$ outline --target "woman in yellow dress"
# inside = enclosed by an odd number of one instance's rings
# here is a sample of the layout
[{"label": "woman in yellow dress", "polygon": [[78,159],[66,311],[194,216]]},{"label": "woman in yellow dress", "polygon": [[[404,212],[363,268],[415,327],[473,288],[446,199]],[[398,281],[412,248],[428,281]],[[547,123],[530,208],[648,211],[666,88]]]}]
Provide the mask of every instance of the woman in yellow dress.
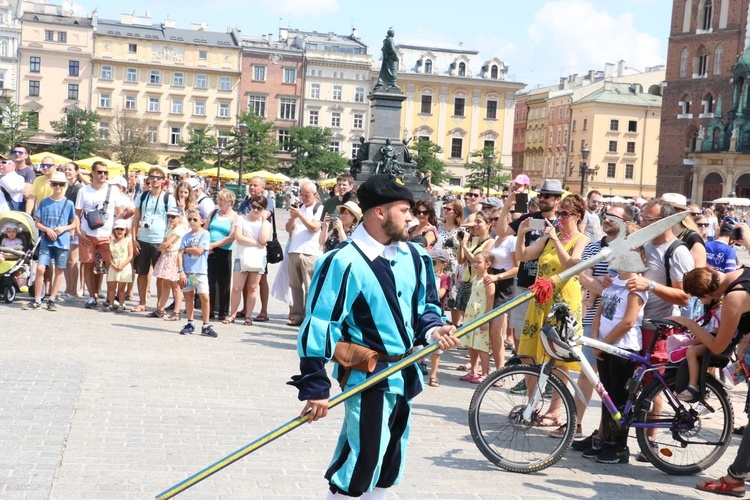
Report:
[{"label": "woman in yellow dress", "polygon": [[[526,248],[524,235],[529,231],[529,219],[521,223],[516,244],[516,255],[519,261],[529,261],[538,259],[537,279],[547,279],[580,262],[583,251],[590,240],[579,231],[579,223],[585,215],[586,206],[581,196],[574,194],[562,200],[556,213],[559,229],[545,220],[546,226],[545,235]],[[582,321],[582,291],[578,276],[574,277],[554,288],[552,299],[543,304],[533,301],[528,310],[518,349],[518,355],[532,358],[537,363],[543,363],[547,356],[540,339],[540,332],[553,305],[559,302],[567,303],[572,313],[580,325]],[[539,425],[544,426],[558,426],[557,412],[560,404],[555,397],[549,409]],[[578,369],[578,363],[567,363],[558,365],[562,368]]]}]

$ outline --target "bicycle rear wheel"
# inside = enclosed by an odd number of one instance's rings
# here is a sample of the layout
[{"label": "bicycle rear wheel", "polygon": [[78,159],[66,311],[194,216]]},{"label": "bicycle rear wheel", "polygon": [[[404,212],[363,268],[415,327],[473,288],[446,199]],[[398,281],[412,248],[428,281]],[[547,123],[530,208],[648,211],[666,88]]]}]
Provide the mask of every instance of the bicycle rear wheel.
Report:
[{"label": "bicycle rear wheel", "polygon": [[[714,377],[707,377],[706,399],[692,404],[682,402],[684,406],[697,415],[697,419],[691,428],[678,430],[677,426],[686,423],[684,417],[669,404],[664,396],[666,389],[656,380],[647,386],[638,400],[636,422],[643,422],[657,420],[670,423],[672,428],[656,428],[653,437],[649,438],[649,429],[643,428],[636,429],[636,435],[641,452],[657,468],[671,475],[690,475],[695,474],[713,465],[723,454],[731,441],[734,415],[732,405],[723,386]],[[648,415],[648,410],[653,406],[651,402],[661,396],[661,410],[658,414]],[[683,447],[678,437],[690,443]]]},{"label": "bicycle rear wheel", "polygon": [[[483,455],[496,465],[511,472],[528,473],[545,469],[560,460],[567,450],[573,438],[577,420],[574,399],[564,383],[554,375],[549,377],[546,387],[551,388],[551,397],[543,396],[532,414],[531,421],[524,421],[522,414],[529,403],[530,397],[528,390],[518,388],[518,384],[525,382],[529,387],[536,386],[541,372],[541,366],[516,365],[503,368],[490,374],[476,389],[469,408],[469,422],[472,438]],[[561,439],[550,438],[550,432],[554,427],[538,427],[537,425],[554,400],[560,402],[559,419],[561,425],[566,425],[565,432]]]}]

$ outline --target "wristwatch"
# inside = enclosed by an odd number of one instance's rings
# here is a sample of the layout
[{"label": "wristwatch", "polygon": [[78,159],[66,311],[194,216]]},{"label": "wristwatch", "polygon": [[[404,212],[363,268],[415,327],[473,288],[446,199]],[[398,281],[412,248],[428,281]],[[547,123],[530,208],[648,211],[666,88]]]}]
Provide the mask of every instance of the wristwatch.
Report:
[{"label": "wristwatch", "polygon": [[647,289],[649,292],[653,292],[655,288],[656,284],[652,279],[649,284]]},{"label": "wristwatch", "polygon": [[184,268],[183,270],[182,268],[178,270],[179,273],[183,273],[184,272]]}]

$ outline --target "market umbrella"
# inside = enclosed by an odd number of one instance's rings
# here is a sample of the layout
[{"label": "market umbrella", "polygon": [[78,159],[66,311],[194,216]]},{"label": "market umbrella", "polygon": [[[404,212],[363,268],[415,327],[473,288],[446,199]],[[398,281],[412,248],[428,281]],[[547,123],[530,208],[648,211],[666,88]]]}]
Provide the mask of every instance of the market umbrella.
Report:
[{"label": "market umbrella", "polygon": [[103,162],[108,168],[110,177],[113,177],[117,175],[124,175],[125,170],[123,165],[115,161],[104,158],[96,156],[75,161],[80,167],[90,171],[94,162]]},{"label": "market umbrella", "polygon": [[329,188],[333,187],[337,183],[337,179],[335,178],[331,178],[329,179],[325,179],[321,181],[317,182],[319,186]]},{"label": "market umbrella", "polygon": [[142,161],[140,161],[129,165],[129,171],[132,171],[146,173],[152,168],[156,167],[163,171],[162,172],[166,173],[168,172],[167,168],[159,165],[155,165]]},{"label": "market umbrella", "polygon": [[181,176],[186,174],[195,175],[195,172],[185,167],[179,167],[167,171],[171,175],[176,175]]},{"label": "market umbrella", "polygon": [[713,204],[723,204],[735,206],[741,206],[745,207],[750,206],[750,199],[746,198],[727,197],[723,197],[712,201]]},{"label": "market umbrella", "polygon": [[231,170],[224,168],[221,169],[220,173],[218,171],[220,167],[214,167],[198,171],[197,174],[202,177],[206,177],[215,178],[220,175],[221,179],[226,179],[237,180],[239,177],[237,173]]},{"label": "market umbrella", "polygon": [[41,152],[30,156],[30,159],[33,164],[40,164],[45,157],[52,157],[57,165],[71,162],[72,160],[63,156],[59,155],[49,152]]},{"label": "market umbrella", "polygon": [[259,170],[261,171],[250,172],[243,175],[243,180],[247,180],[256,177],[260,177],[268,181],[277,182],[288,182],[292,179],[280,173],[275,173],[265,170]]}]

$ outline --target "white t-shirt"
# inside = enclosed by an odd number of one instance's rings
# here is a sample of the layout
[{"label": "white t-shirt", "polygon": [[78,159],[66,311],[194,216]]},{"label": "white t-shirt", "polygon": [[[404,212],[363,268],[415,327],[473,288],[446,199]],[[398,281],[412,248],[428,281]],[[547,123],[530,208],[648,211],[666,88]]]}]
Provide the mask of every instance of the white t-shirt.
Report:
[{"label": "white t-shirt", "polygon": [[[646,243],[644,247],[648,269],[643,273],[644,277],[657,283],[666,286],[666,269],[664,263],[665,254],[672,241],[657,246],[650,242]],[[670,260],[670,273],[672,284],[682,282],[684,275],[695,267],[694,260],[686,245],[681,245],[675,250]],[[679,306],[667,303],[655,294],[650,294],[645,309],[645,319],[660,319],[674,315],[680,315]]]},{"label": "white t-shirt", "polygon": [[201,216],[204,220],[209,218],[210,214],[216,209],[216,205],[210,197],[204,194],[198,197],[198,209]]},{"label": "white t-shirt", "polygon": [[[15,171],[13,171],[0,177],[0,186],[2,186],[9,195],[12,201],[18,203],[22,201],[25,182],[24,178]],[[4,194],[0,190],[0,214],[4,213],[10,210]]]},{"label": "white t-shirt", "polygon": [[[241,260],[245,267],[258,268],[264,267],[264,263],[263,259],[266,254],[266,246],[246,245],[237,242],[235,253]],[[252,221],[247,217],[243,215],[238,217],[234,227],[246,237],[250,237],[257,242],[260,238],[263,220],[261,217],[256,221]]]},{"label": "white t-shirt", "polygon": [[[626,287],[627,281],[614,277],[611,285],[604,290],[601,297],[602,311],[600,318],[599,339],[603,340],[624,317],[626,311],[629,292]],[[641,327],[644,316],[644,307],[641,307],[635,324],[627,333],[612,345],[620,348],[638,351],[642,350],[642,338]],[[644,304],[648,301],[648,292],[634,292],[642,298]]]},{"label": "white t-shirt", "polygon": [[708,226],[706,236],[709,237],[715,237],[716,235],[716,224],[718,224],[718,220],[717,217],[713,216],[707,219]]},{"label": "white t-shirt", "polygon": [[[111,236],[115,217],[115,209],[125,207],[127,198],[121,195],[117,186],[105,184],[98,190],[94,189],[93,185],[88,185],[80,189],[78,193],[75,205],[76,210],[82,210],[81,221],[81,231],[88,236],[99,238],[108,238]],[[93,230],[89,228],[85,213],[102,208],[107,196],[108,186],[109,188],[109,200],[104,218],[104,225],[100,228]]]},{"label": "white t-shirt", "polygon": [[504,270],[508,270],[514,267],[511,254],[515,252],[516,242],[516,236],[509,236],[500,245],[491,247],[490,252],[494,257],[492,268],[498,270],[502,269]]},{"label": "white t-shirt", "polygon": [[[309,231],[299,218],[294,219],[294,229],[291,235],[288,253],[296,253],[317,256],[323,254],[319,242],[320,230],[313,232]],[[316,203],[310,206],[302,205],[300,209],[310,221],[320,221],[324,209],[323,204]],[[317,206],[317,210],[313,209]]]}]

